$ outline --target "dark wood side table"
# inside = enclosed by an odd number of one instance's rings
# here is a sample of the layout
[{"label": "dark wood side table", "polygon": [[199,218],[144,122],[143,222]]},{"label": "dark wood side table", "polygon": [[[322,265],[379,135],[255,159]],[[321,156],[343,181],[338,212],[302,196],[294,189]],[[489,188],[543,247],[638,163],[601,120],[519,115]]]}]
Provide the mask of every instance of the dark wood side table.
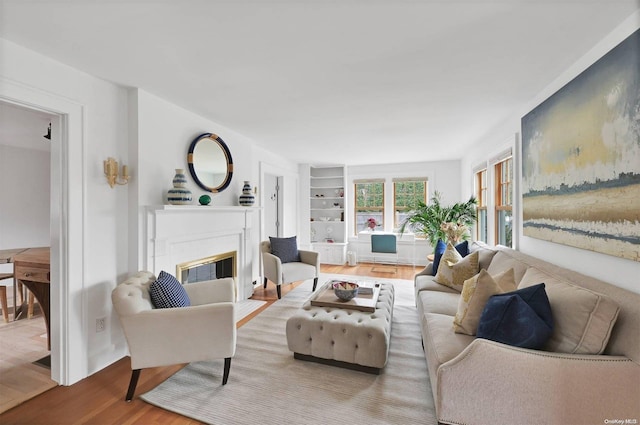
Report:
[{"label": "dark wood side table", "polygon": [[15,278],[29,289],[37,299],[43,311],[47,330],[47,340],[48,350],[51,350],[49,321],[50,315],[50,247],[44,247],[42,248],[29,248],[18,254],[13,257]]}]

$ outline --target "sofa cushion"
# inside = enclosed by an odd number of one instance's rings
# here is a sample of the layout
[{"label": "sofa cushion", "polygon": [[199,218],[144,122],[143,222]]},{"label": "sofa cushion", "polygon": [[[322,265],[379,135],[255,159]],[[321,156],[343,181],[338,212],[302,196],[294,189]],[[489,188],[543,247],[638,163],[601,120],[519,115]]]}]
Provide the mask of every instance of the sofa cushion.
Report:
[{"label": "sofa cushion", "polygon": [[458,305],[454,320],[454,332],[470,335],[475,335],[480,321],[480,317],[487,302],[492,295],[514,291],[516,287],[513,269],[510,269],[494,277],[491,276],[487,271],[483,269],[478,274],[464,282],[463,289],[458,301]]},{"label": "sofa cushion", "polygon": [[418,305],[420,306],[419,313],[432,313],[443,314],[451,316],[455,316],[457,309],[458,301],[460,297],[460,293],[454,291],[449,293],[437,291],[423,291],[419,294]]},{"label": "sofa cushion", "polygon": [[282,263],[299,262],[300,258],[297,245],[297,236],[292,236],[294,237],[282,238],[270,237],[271,253],[279,257]]},{"label": "sofa cushion", "polygon": [[554,317],[554,331],[545,348],[549,351],[582,354],[600,354],[604,351],[619,313],[619,306],[608,297],[585,288],[574,285],[561,278],[532,267],[527,270],[518,288],[523,288],[543,282],[546,284],[546,290]]},{"label": "sofa cushion", "polygon": [[458,356],[476,337],[466,335],[453,333],[451,328],[452,316],[448,315],[432,313],[425,313],[422,320],[423,340],[428,365],[436,370],[442,364]]},{"label": "sofa cushion", "polygon": [[533,349],[542,349],[553,332],[553,319],[548,298],[545,291],[545,285],[542,283],[511,292],[495,295],[490,297],[482,313],[477,330],[477,338],[483,338],[518,347]]},{"label": "sofa cushion", "polygon": [[440,266],[434,280],[438,283],[452,288],[461,292],[465,280],[469,279],[478,273],[478,252],[474,252],[463,259],[450,242],[442,258]]},{"label": "sofa cushion", "polygon": [[173,276],[163,271],[161,271],[156,281],[151,284],[149,288],[149,292],[152,302],[156,308],[168,308],[185,307],[191,305],[189,297],[181,283]]},{"label": "sofa cushion", "polygon": [[436,282],[434,276],[426,275],[415,277],[416,292],[418,293],[422,291],[436,291],[452,293],[459,295],[460,293],[452,288],[442,285]]},{"label": "sofa cushion", "polygon": [[510,255],[508,251],[504,250],[499,250],[493,257],[487,271],[493,276],[511,268],[514,269],[515,280],[517,284],[520,282],[525,272],[529,266],[528,264]]},{"label": "sofa cushion", "polygon": [[486,244],[480,241],[474,241],[469,247],[469,253],[478,252],[479,254],[479,269],[488,269],[489,266],[493,258],[497,251]]}]

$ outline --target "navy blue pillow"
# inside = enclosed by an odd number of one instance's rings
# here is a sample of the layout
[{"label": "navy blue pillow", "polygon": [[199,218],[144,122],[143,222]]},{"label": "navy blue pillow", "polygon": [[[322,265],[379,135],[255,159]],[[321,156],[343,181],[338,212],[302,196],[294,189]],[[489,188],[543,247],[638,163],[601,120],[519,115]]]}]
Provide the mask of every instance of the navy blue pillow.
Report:
[{"label": "navy blue pillow", "polygon": [[466,257],[469,254],[468,241],[464,241],[460,243],[456,245],[455,244],[455,249],[459,252],[462,257]]},{"label": "navy blue pillow", "polygon": [[[446,249],[447,244],[439,239],[436,245],[434,252],[434,257],[432,269],[432,275],[436,275],[441,259]],[[466,257],[469,253],[468,246],[468,241],[463,241],[465,242],[460,243],[455,246],[455,249],[459,252],[462,257]]]},{"label": "navy blue pillow", "polygon": [[432,269],[432,275],[435,276],[437,272],[441,259],[446,249],[446,245],[443,241],[439,239],[434,250],[434,257]]},{"label": "navy blue pillow", "polygon": [[295,262],[299,262],[300,260],[297,244],[297,236],[286,238],[280,238],[270,237],[271,253],[279,257],[282,263]]},{"label": "navy blue pillow", "polygon": [[189,297],[181,283],[173,276],[163,271],[161,271],[156,281],[151,284],[149,290],[152,302],[156,308],[167,308],[186,307],[191,305]]},{"label": "navy blue pillow", "polygon": [[508,293],[500,294],[490,297],[482,313],[476,336],[514,346],[533,349],[542,349],[553,332],[553,319],[550,305],[545,289],[545,283],[539,284]]}]

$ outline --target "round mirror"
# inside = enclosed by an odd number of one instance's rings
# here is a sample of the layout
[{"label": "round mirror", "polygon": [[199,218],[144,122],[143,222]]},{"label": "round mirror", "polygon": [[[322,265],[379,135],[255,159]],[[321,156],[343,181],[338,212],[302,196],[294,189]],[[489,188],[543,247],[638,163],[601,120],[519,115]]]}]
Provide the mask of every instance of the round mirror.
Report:
[{"label": "round mirror", "polygon": [[210,192],[220,192],[229,186],[232,177],[233,169],[233,164],[230,152],[224,141],[216,135],[211,133],[204,133],[194,139],[190,146],[188,156],[188,165],[192,177],[198,185],[203,189]]}]

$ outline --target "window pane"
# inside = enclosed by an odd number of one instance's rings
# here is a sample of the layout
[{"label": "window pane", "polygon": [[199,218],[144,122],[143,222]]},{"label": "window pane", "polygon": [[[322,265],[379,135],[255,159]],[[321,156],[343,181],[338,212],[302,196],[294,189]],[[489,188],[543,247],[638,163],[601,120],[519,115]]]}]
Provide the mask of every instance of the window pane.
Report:
[{"label": "window pane", "polygon": [[375,220],[376,225],[375,229],[379,230],[384,229],[384,182],[374,182],[372,183],[355,183],[355,223],[354,229],[356,234],[360,231],[369,229],[368,224],[369,219]]},{"label": "window pane", "polygon": [[498,213],[498,244],[500,244],[508,247],[512,247],[512,210],[499,210]]},{"label": "window pane", "polygon": [[[400,227],[406,218],[407,214],[413,207],[417,201],[426,202],[426,197],[427,181],[400,181],[398,182],[394,182],[394,225],[396,229]],[[406,230],[412,231],[411,226],[407,226]]]},{"label": "window pane", "polygon": [[487,222],[487,209],[477,209],[477,239],[484,242],[487,242],[487,233],[488,229]]}]

